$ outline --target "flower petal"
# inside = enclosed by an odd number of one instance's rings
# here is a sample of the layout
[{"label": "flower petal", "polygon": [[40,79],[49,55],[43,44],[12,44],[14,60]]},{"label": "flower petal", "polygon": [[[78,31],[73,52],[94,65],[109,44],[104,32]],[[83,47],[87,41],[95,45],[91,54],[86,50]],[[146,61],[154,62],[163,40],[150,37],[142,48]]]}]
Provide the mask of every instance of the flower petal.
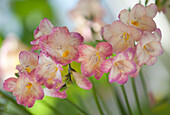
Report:
[{"label": "flower petal", "polygon": [[9,78],[6,80],[5,81],[3,84],[3,89],[5,89],[7,91],[12,92],[16,84],[17,80],[17,78],[16,78],[13,77]]},{"label": "flower petal", "polygon": [[100,42],[96,45],[96,49],[100,52],[99,53],[105,56],[106,57],[111,56],[113,52],[113,50],[112,45],[106,42]]},{"label": "flower petal", "polygon": [[121,74],[120,78],[117,80],[117,83],[123,85],[126,83],[127,83],[128,79],[128,75],[124,74]]},{"label": "flower petal", "polygon": [[45,95],[53,97],[57,97],[63,99],[63,98],[67,98],[67,96],[66,91],[64,91],[60,92],[59,90],[54,88],[52,89],[44,88]]},{"label": "flower petal", "polygon": [[120,19],[123,23],[127,24],[128,19],[129,11],[125,9],[123,9],[119,14],[118,18],[119,16],[119,21]]},{"label": "flower petal", "polygon": [[82,88],[85,89],[91,89],[92,88],[92,84],[89,79],[88,81],[88,78],[87,78],[83,75],[79,73],[75,72],[73,72],[73,76],[75,80],[77,85]]},{"label": "flower petal", "polygon": [[150,18],[154,18],[156,16],[158,9],[156,5],[152,3],[150,5],[146,7],[147,12],[147,16],[152,17]]},{"label": "flower petal", "polygon": [[150,59],[146,64],[150,66],[154,64],[155,64],[156,60],[157,62],[157,57],[151,57]]},{"label": "flower petal", "polygon": [[112,58],[108,58],[110,59],[104,60],[104,61],[101,65],[101,71],[102,71],[106,73],[108,73],[110,71],[113,64],[113,61],[112,63],[113,59]]},{"label": "flower petal", "polygon": [[154,33],[155,37],[156,37],[156,41],[161,41],[162,35],[161,30],[158,28],[157,28]]},{"label": "flower petal", "polygon": [[120,73],[121,75],[120,71],[115,67],[117,66],[112,66],[111,70],[110,71],[109,78],[109,82],[112,83],[116,82],[120,77]]},{"label": "flower petal", "polygon": [[91,63],[82,62],[81,67],[81,71],[84,76],[89,77],[93,75],[94,71],[94,69],[92,67]]}]

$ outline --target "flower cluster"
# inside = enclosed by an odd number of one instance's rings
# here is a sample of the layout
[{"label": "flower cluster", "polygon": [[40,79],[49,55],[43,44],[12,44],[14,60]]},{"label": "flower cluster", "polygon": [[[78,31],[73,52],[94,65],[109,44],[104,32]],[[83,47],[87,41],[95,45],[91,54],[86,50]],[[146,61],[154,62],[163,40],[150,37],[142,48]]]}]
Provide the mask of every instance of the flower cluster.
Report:
[{"label": "flower cluster", "polygon": [[[31,43],[33,46],[30,51],[22,51],[19,56],[20,65],[16,65],[19,72],[19,78],[11,78],[7,79],[4,83],[4,89],[13,93],[16,98],[18,103],[30,107],[32,107],[36,100],[43,99],[44,95],[61,98],[65,98],[67,97],[66,93],[67,85],[74,82],[80,87],[84,89],[92,89],[92,84],[87,77],[94,76],[97,80],[101,78],[103,74],[110,72],[109,77],[109,82],[112,83],[116,82],[119,84],[125,84],[128,80],[128,76],[135,77],[137,76],[141,66],[145,64],[148,65],[153,65],[156,61],[158,56],[160,56],[163,52],[160,40],[161,40],[161,31],[157,28],[155,23],[153,19],[157,12],[157,5],[151,4],[146,7],[140,4],[136,4],[131,11],[126,10],[122,10],[119,15],[119,20],[115,21],[111,24],[102,27],[101,31],[101,35],[105,40],[106,42],[101,41],[95,47],[88,45],[82,43],[84,39],[80,34],[75,32],[71,32],[65,27],[54,27],[48,19],[43,19],[40,24],[35,31],[34,34],[35,39]],[[82,74],[77,72],[71,65],[72,61],[76,61],[81,64],[81,70]],[[63,66],[69,65],[69,69],[67,74],[63,76],[61,75],[61,71],[63,71]],[[40,50],[39,54],[34,52],[34,50]],[[43,90],[42,85],[46,86]]]}]

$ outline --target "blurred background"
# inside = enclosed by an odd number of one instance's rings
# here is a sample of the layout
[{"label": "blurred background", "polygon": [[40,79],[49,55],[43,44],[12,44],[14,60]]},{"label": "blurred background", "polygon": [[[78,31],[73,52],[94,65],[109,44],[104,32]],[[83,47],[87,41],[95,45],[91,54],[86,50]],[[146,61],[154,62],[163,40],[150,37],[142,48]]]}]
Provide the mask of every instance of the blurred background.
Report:
[{"label": "blurred background", "polygon": [[[54,26],[67,26],[70,31],[75,31],[80,33],[84,36],[86,44],[95,44],[95,40],[101,40],[100,31],[101,27],[106,24],[111,24],[113,21],[118,20],[118,15],[121,10],[132,8],[135,4],[140,2],[144,4],[146,0],[86,0],[91,2],[81,2],[80,4],[79,0],[0,0],[0,88],[2,91],[2,85],[5,79],[12,77],[18,71],[14,68],[19,62],[18,56],[21,50],[30,50],[31,46],[30,43],[34,38],[33,33],[43,18],[48,18]],[[170,115],[170,44],[170,0],[148,0],[148,4],[156,2],[160,11],[154,19],[158,28],[160,28],[162,32],[162,45],[164,49],[164,54],[159,57],[155,65],[151,66],[144,66],[142,70],[146,83],[150,106],[154,115]],[[38,115],[78,115],[82,114],[73,104],[75,104],[91,115],[100,115],[94,99],[92,90],[85,90],[80,88],[75,85],[71,85],[67,91],[68,99],[62,99],[45,96],[44,100],[37,101],[32,108],[26,108],[31,114]],[[122,113],[118,106],[119,103],[117,97],[118,95],[125,112],[127,112],[127,107],[125,106],[125,102],[120,89],[120,85],[116,84],[109,84],[107,75],[105,74],[99,81],[92,78],[100,104],[105,115],[120,115],[126,113]],[[7,114],[16,115],[24,115],[26,114],[23,109],[14,102],[13,102],[8,98],[0,93],[0,115],[9,115]],[[138,75],[135,79],[137,86],[137,93],[139,94],[140,102],[144,115],[148,115],[148,105],[141,82],[141,80]],[[130,78],[125,87],[133,114],[139,114],[137,108],[132,89],[131,81]],[[79,71],[80,65],[73,61],[73,68]],[[5,92],[7,96],[11,96],[11,93]]]}]

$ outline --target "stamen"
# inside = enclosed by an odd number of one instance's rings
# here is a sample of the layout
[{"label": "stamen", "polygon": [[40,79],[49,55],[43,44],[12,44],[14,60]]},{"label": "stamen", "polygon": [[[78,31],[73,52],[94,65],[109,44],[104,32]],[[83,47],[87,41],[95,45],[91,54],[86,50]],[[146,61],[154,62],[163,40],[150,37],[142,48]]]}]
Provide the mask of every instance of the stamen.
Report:
[{"label": "stamen", "polygon": [[25,87],[29,89],[33,88],[32,87],[32,83],[28,82],[26,86]]},{"label": "stamen", "polygon": [[131,20],[131,22],[134,26],[138,27],[137,26],[140,24],[136,21]]},{"label": "stamen", "polygon": [[98,56],[98,60],[100,60],[100,55],[97,51],[96,55]]},{"label": "stamen", "polygon": [[63,57],[67,57],[69,55],[69,51],[68,50],[64,51],[62,58]]},{"label": "stamen", "polygon": [[125,32],[124,32],[122,36],[122,38],[124,38],[126,40],[130,39],[129,38],[129,34]]},{"label": "stamen", "polygon": [[31,72],[30,67],[26,67],[26,70],[29,74]]}]

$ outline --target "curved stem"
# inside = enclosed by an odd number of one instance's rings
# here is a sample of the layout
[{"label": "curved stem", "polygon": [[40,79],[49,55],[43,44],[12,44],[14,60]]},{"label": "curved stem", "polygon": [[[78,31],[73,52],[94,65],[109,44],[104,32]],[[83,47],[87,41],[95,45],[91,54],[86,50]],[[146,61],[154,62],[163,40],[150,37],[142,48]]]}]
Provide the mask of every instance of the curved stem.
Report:
[{"label": "curved stem", "polygon": [[105,115],[104,114],[100,105],[99,101],[97,97],[96,91],[94,90],[96,90],[95,87],[94,83],[91,77],[91,83],[92,81],[93,85],[92,89],[94,98],[99,111],[101,115]]},{"label": "curved stem", "polygon": [[23,110],[26,114],[31,115],[33,114],[27,110],[24,106],[18,104],[14,98],[11,96],[13,95],[11,95],[8,93],[7,93],[4,91],[0,89],[0,94],[5,97],[5,98],[9,100],[16,105],[19,109]]},{"label": "curved stem", "polygon": [[148,92],[147,89],[146,85],[142,71],[142,68],[141,68],[139,73],[142,84],[144,91],[147,102],[148,108],[151,115],[152,113],[150,106],[149,99],[147,92]]},{"label": "curved stem", "polygon": [[121,85],[121,87],[125,100],[128,110],[130,115],[132,115],[132,113],[129,103],[125,90],[124,85]]},{"label": "curved stem", "polygon": [[67,99],[65,99],[65,100],[76,108],[85,115],[89,115],[87,113],[78,106],[71,101]]},{"label": "curved stem", "polygon": [[140,115],[142,115],[142,111],[140,105],[138,96],[135,83],[134,78],[131,78],[132,83],[131,81],[133,89],[133,90],[135,97],[135,98],[137,105]]}]

